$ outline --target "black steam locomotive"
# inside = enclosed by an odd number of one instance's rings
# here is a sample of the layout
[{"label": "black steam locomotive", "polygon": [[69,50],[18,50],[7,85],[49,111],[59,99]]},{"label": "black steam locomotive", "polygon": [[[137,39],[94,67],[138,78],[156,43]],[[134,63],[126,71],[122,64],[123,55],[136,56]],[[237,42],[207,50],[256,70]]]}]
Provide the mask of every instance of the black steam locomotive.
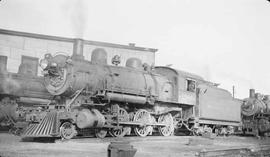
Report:
[{"label": "black steam locomotive", "polygon": [[83,135],[94,134],[98,137],[102,138],[109,134],[116,137],[121,137],[133,133],[142,137],[159,132],[162,136],[170,136],[178,129],[183,129],[198,135],[209,132],[219,134],[231,134],[238,129],[241,123],[241,106],[244,101],[233,98],[231,94],[227,91],[218,87],[218,84],[206,81],[199,76],[167,67],[152,67],[143,63],[137,58],[129,58],[126,62],[126,67],[118,66],[120,61],[117,55],[112,60],[113,65],[107,65],[107,54],[105,50],[100,47],[92,51],[91,61],[85,60],[83,56],[77,54],[70,57],[62,54],[54,55],[46,54],[44,59],[41,60],[40,64],[43,69],[46,90],[53,95],[57,105],[51,105],[48,110],[39,115],[38,118],[31,118],[30,124],[22,136],[25,137],[61,137],[65,139],[69,139],[77,135]]},{"label": "black steam locomotive", "polygon": [[[35,105],[43,106],[50,102],[51,96],[45,88],[43,84],[43,78],[37,76],[37,69],[38,67],[31,64],[31,61],[25,60],[20,64],[19,68],[18,73],[7,72],[7,56],[0,56],[0,116],[0,129],[11,129],[16,132],[20,131],[26,124],[24,123],[26,118],[26,114],[33,111],[37,108]],[[32,57],[28,57],[32,59]]]},{"label": "black steam locomotive", "polygon": [[257,136],[269,136],[270,128],[270,96],[268,95],[263,95],[259,93],[255,93],[255,89],[250,89],[250,93],[249,98],[247,98],[243,100],[242,110],[242,119],[243,127],[242,125],[243,133],[246,134],[251,134]]}]

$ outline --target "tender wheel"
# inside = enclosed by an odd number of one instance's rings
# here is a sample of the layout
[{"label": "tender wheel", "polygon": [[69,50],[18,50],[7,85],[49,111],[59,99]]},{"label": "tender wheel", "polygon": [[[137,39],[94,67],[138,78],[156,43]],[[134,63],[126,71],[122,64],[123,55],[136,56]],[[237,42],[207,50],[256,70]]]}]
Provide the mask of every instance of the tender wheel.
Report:
[{"label": "tender wheel", "polygon": [[194,128],[196,127],[192,126],[191,131],[191,135],[193,136],[197,136],[201,135],[201,132],[199,128]]},{"label": "tender wheel", "polygon": [[214,134],[217,136],[220,134],[219,131],[220,133],[219,128],[215,128],[214,130]]},{"label": "tender wheel", "polygon": [[222,127],[219,133],[221,133],[219,134],[224,136],[227,135],[228,131],[227,128],[223,127]]},{"label": "tender wheel", "polygon": [[161,123],[166,125],[167,126],[162,126],[158,128],[161,135],[165,136],[169,136],[173,134],[174,130],[174,123],[172,115],[169,112],[168,114],[162,115],[158,118],[158,123]]},{"label": "tender wheel", "polygon": [[69,122],[65,122],[61,125],[60,130],[60,135],[62,139],[69,139],[73,138],[76,134],[75,126],[71,123]]},{"label": "tender wheel", "polygon": [[[146,123],[150,123],[151,121],[151,116],[149,112],[145,110],[141,109],[139,110],[138,110],[134,116],[134,120],[135,122],[139,122],[144,124]],[[134,131],[136,135],[143,137],[147,136],[151,131],[151,126],[147,126],[143,125],[144,126],[139,126],[134,128]]]},{"label": "tender wheel", "polygon": [[104,129],[96,129],[95,132],[95,136],[98,138],[105,138],[107,134],[108,131]]},{"label": "tender wheel", "polygon": [[[113,129],[109,131],[111,132],[109,132],[111,136],[116,137],[121,137],[125,136],[127,132],[126,129],[128,128],[124,127],[120,128],[122,129]],[[120,122],[123,121],[129,121],[129,116],[128,112],[124,109],[123,108],[119,108],[118,115],[118,119]]]}]

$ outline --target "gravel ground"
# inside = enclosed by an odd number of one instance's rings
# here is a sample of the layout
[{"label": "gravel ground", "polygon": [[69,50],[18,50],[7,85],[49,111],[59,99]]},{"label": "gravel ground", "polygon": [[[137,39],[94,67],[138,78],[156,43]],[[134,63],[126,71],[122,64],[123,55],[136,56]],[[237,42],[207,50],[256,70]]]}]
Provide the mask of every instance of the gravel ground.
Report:
[{"label": "gravel ground", "polygon": [[268,139],[259,140],[253,137],[241,137],[237,136],[229,137],[218,137],[213,140],[201,137],[181,136],[163,137],[157,136],[153,136],[144,138],[136,137],[126,137],[121,139],[111,138],[100,139],[94,138],[84,138],[74,139],[67,141],[55,140],[57,141],[47,140],[41,139],[28,142],[22,142],[20,137],[12,135],[5,133],[0,133],[0,156],[2,157],[11,156],[22,157],[26,156],[33,157],[63,156],[68,157],[85,157],[89,156],[94,157],[107,157],[107,148],[111,141],[127,141],[131,143],[137,150],[135,157],[165,157],[188,156],[195,156],[195,153],[204,150],[231,148],[252,147],[257,146],[263,144],[270,144],[270,140]]}]

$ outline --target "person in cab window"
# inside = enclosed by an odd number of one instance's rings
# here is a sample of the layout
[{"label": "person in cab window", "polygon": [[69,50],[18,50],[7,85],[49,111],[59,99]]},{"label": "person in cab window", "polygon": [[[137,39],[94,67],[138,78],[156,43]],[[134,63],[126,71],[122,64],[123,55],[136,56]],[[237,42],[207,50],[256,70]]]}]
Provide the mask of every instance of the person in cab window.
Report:
[{"label": "person in cab window", "polygon": [[191,92],[195,92],[195,82],[190,80],[188,82],[188,89],[187,90]]}]

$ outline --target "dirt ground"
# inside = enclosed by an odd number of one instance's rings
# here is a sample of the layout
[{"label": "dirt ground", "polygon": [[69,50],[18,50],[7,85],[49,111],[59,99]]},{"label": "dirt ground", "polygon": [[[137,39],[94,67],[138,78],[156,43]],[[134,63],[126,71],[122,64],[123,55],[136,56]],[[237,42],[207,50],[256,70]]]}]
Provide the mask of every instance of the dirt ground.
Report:
[{"label": "dirt ground", "polygon": [[129,141],[137,150],[135,157],[162,157],[191,156],[195,156],[196,152],[203,150],[222,149],[227,148],[231,148],[252,147],[264,144],[270,144],[270,140],[268,139],[259,140],[253,137],[241,137],[237,136],[229,137],[218,137],[213,140],[201,137],[181,136],[162,137],[158,136],[153,136],[144,138],[136,137],[125,137],[124,139],[108,138],[104,139],[90,138],[84,138],[74,139],[67,141],[43,139],[33,140],[26,142],[22,142],[20,137],[16,136],[6,133],[0,133],[0,156],[3,157],[22,157],[26,156],[33,157],[50,157],[54,156],[77,157],[107,157],[107,148],[111,141]]}]

